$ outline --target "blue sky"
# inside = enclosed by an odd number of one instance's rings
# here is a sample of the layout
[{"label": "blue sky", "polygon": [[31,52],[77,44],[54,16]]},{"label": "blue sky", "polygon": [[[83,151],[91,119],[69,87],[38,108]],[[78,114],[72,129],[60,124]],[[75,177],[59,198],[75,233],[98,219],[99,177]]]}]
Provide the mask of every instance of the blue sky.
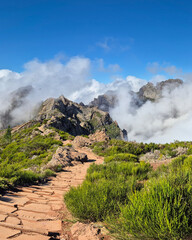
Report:
[{"label": "blue sky", "polygon": [[166,69],[169,67],[181,68],[184,72],[190,72],[192,68],[192,3],[188,0],[101,0],[94,1],[85,0],[9,0],[5,1],[0,1],[0,69],[10,69],[14,71],[22,71],[24,64],[32,59],[37,58],[44,62],[58,56],[63,56],[63,61],[73,56],[80,56],[88,58],[95,63],[95,66],[101,65],[105,70],[100,70],[96,67],[92,69],[92,77],[97,78],[98,81],[109,81],[112,76],[116,75],[124,77],[128,75],[132,75],[142,78],[149,79],[152,74],[149,70],[149,67],[158,67],[157,74],[163,72],[168,77],[174,77],[174,74],[167,73]]}]

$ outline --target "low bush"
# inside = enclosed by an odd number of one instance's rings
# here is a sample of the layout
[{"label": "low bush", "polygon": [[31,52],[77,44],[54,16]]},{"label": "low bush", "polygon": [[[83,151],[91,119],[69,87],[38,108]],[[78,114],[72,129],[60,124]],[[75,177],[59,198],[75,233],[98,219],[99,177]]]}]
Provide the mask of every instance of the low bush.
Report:
[{"label": "low bush", "polygon": [[68,207],[75,216],[83,220],[98,221],[107,221],[109,230],[116,233],[115,237],[118,239],[146,239],[169,240],[183,240],[192,235],[192,156],[186,155],[182,155],[176,158],[168,165],[162,165],[155,170],[152,169],[149,163],[142,162],[138,162],[139,155],[159,149],[162,154],[172,157],[176,157],[176,148],[181,147],[189,148],[188,155],[191,150],[191,142],[176,142],[169,144],[148,144],[129,142],[129,143],[114,139],[106,142],[92,144],[93,151],[100,155],[105,156],[105,163],[101,165],[92,164],[88,170],[86,179],[82,185],[76,188],[72,188],[65,196],[65,200]]},{"label": "low bush", "polygon": [[120,205],[127,203],[128,197],[131,193],[142,188],[143,184],[138,182],[137,180],[142,180],[147,178],[147,174],[151,169],[150,165],[143,162],[142,163],[128,162],[109,162],[111,163],[100,165],[95,164],[91,165],[87,172],[86,180],[84,181],[82,185],[76,188],[71,188],[69,192],[64,196],[65,201],[67,206],[74,216],[84,220],[96,221],[100,221],[105,219],[109,215],[113,213],[118,213]]},{"label": "low bush", "polygon": [[91,146],[93,148],[93,152],[94,152],[99,155],[104,156],[109,156],[120,153],[126,153],[133,154],[137,156],[144,154],[148,152],[153,151],[156,149],[160,149],[162,146],[158,144],[152,143],[146,144],[142,143],[130,142],[126,142],[122,140],[112,139],[111,140],[107,142],[103,142],[95,143]]},{"label": "low bush", "polygon": [[188,180],[183,186],[183,174],[177,174],[175,175],[169,176],[169,178],[164,177],[159,179],[156,181],[150,181],[141,191],[137,191],[129,197],[129,203],[121,208],[121,213],[119,218],[115,222],[115,224],[121,234],[122,239],[129,239],[130,234],[140,239],[153,239],[176,240],[184,239],[188,235],[192,232],[192,188],[187,184]]},{"label": "low bush", "polygon": [[42,136],[39,131],[34,130],[40,125],[36,124],[31,127],[21,130],[11,135],[11,142],[5,141],[3,136],[0,140],[0,178],[4,179],[4,181],[14,185],[21,184],[29,184],[40,180],[53,175],[53,172],[50,172],[50,170],[47,170],[41,174],[40,167],[46,164],[51,158],[57,147],[62,145],[62,142],[54,139],[54,136],[49,135],[47,136]]},{"label": "low bush", "polygon": [[61,130],[57,129],[53,127],[51,128],[58,133],[62,140],[69,140],[67,139],[71,140],[75,139],[73,138],[75,137],[70,134]]},{"label": "low bush", "polygon": [[107,163],[110,162],[115,161],[119,161],[134,162],[138,162],[138,157],[132,154],[126,153],[118,153],[120,154],[115,154],[111,156],[105,157],[104,161]]},{"label": "low bush", "polygon": [[118,179],[112,180],[101,178],[95,183],[88,181],[84,181],[82,185],[75,188],[71,188],[70,190],[64,197],[65,202],[68,208],[73,214],[76,217],[82,220],[101,221],[105,219],[107,215],[113,212],[118,212],[120,204],[124,204],[127,200],[127,194],[128,194],[136,189],[136,182],[134,178],[128,178],[127,181],[122,181],[121,177]]},{"label": "low bush", "polygon": [[130,162],[121,162],[119,163],[113,162],[110,163],[101,165],[92,164],[87,171],[86,180],[93,182],[97,180],[102,178],[107,179],[115,179],[119,176],[125,180],[130,176],[134,176],[137,180],[142,180],[147,179],[148,175],[148,174],[152,169],[151,165],[148,163],[142,162],[138,163]]}]

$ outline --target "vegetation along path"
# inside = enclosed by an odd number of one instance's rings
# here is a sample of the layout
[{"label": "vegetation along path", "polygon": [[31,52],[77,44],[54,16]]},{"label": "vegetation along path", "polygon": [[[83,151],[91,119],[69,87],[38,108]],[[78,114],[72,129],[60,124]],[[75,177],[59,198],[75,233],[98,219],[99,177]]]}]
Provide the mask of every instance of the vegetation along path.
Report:
[{"label": "vegetation along path", "polygon": [[87,154],[89,160],[85,163],[65,168],[65,170],[58,173],[56,177],[51,179],[48,183],[41,185],[35,185],[28,187],[21,187],[18,192],[8,192],[0,198],[0,240],[4,239],[25,240],[25,239],[30,240],[67,239],[80,239],[78,240],[87,239],[99,239],[97,229],[90,224],[88,225],[77,222],[74,224],[67,224],[67,221],[63,221],[64,218],[71,217],[63,203],[63,194],[72,186],[76,186],[82,183],[85,177],[87,169],[93,161],[99,164],[103,162],[103,158],[93,154],[90,149],[83,148],[78,150]]}]

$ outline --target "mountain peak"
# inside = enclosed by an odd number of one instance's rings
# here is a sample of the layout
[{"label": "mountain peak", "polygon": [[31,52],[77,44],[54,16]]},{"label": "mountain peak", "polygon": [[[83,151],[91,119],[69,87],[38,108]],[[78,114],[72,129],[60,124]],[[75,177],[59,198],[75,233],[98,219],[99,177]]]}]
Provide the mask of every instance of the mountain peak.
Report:
[{"label": "mountain peak", "polygon": [[88,135],[95,132],[97,130],[105,130],[109,137],[115,138],[124,139],[125,135],[126,135],[125,131],[121,131],[117,123],[113,121],[108,113],[101,110],[95,107],[91,107],[80,104],[74,102],[69,100],[63,96],[58,97],[60,98],[50,98],[44,101],[41,106],[35,118],[35,120],[39,121],[43,121],[47,122],[50,126],[54,127],[60,130],[66,131],[75,136],[80,135]]}]

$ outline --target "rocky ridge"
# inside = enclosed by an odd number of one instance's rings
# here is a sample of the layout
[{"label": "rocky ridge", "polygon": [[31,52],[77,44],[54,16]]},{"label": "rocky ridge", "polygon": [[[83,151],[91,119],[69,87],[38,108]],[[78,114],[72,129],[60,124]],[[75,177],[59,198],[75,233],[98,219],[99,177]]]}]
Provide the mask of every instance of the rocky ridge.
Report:
[{"label": "rocky ridge", "polygon": [[[183,84],[183,81],[179,79],[169,79],[165,81],[159,82],[155,85],[154,84],[150,82],[145,85],[138,90],[140,91],[136,92],[130,91],[130,94],[132,99],[132,103],[136,108],[141,106],[147,101],[156,101],[161,98],[164,91],[172,92],[170,91],[172,91]],[[96,107],[106,112],[109,112],[109,110],[115,107],[118,103],[118,99],[116,91],[109,91],[111,92],[107,92],[104,94],[99,96],[89,103],[89,106]]]},{"label": "rocky ridge", "polygon": [[90,107],[83,104],[78,104],[69,100],[63,96],[60,96],[58,99],[50,98],[43,102],[35,118],[35,120],[43,122],[50,127],[54,127],[58,129],[69,133],[74,136],[81,135],[88,135],[95,132],[97,129],[102,130],[106,131],[106,132],[109,137],[123,139],[126,137],[126,131],[122,131],[119,127],[117,123],[113,121],[109,114],[109,113],[102,111],[95,107]]}]

